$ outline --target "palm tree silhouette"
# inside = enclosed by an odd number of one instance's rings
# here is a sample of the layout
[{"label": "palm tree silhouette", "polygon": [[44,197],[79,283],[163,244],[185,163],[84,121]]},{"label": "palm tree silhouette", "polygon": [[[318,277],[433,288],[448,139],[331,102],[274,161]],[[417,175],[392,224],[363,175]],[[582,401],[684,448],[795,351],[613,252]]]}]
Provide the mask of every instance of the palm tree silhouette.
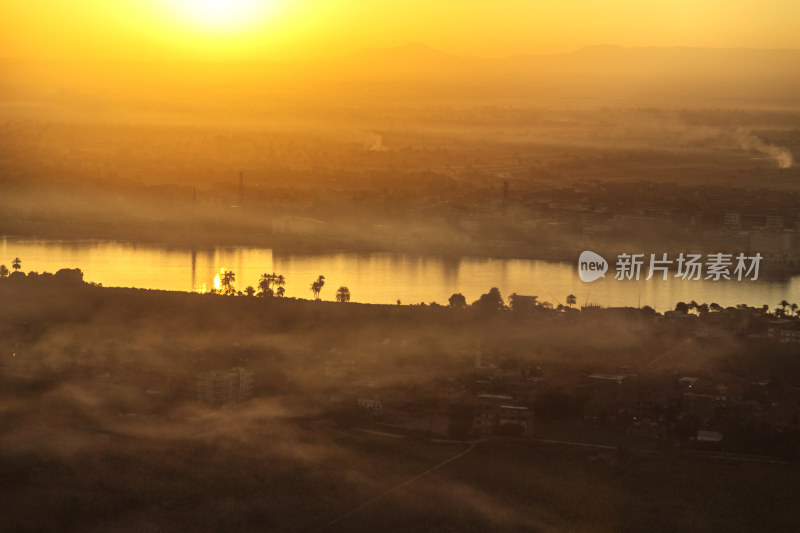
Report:
[{"label": "palm tree silhouette", "polygon": [[313,293],[316,300],[319,300],[319,296],[325,282],[325,277],[321,274],[311,285],[311,292]]},{"label": "palm tree silhouette", "polygon": [[247,286],[244,291],[245,295],[250,297],[254,296],[255,292],[255,291],[254,287],[250,286]]},{"label": "palm tree silhouette", "polygon": [[279,289],[285,285],[285,278],[283,275],[279,275],[273,272],[272,274],[265,273],[261,275],[259,283],[259,296],[273,296],[275,292],[272,287],[275,286]]},{"label": "palm tree silhouette", "polygon": [[341,286],[337,291],[336,298],[338,302],[343,303],[350,301],[350,293],[349,289],[345,286]]},{"label": "palm tree silhouette", "polygon": [[8,269],[5,265],[0,265],[0,278],[3,278],[8,277],[10,273]]},{"label": "palm tree silhouette", "polygon": [[261,275],[260,280],[258,286],[258,296],[263,297],[274,296],[271,288],[272,282],[272,274],[265,273]]},{"label": "palm tree silhouette", "polygon": [[566,300],[567,306],[571,307],[575,305],[576,305],[577,301],[576,296],[572,294],[571,294],[567,296]]},{"label": "palm tree silhouette", "polygon": [[235,281],[235,273],[231,271],[225,271],[221,280],[221,285],[223,289],[223,293],[226,295],[234,295],[236,292],[233,284]]},{"label": "palm tree silhouette", "polygon": [[16,273],[18,271],[21,269],[21,259],[17,257],[12,262],[12,267]]},{"label": "palm tree silhouette", "polygon": [[285,288],[281,286],[279,286],[276,291],[276,296],[280,298],[284,297],[285,293]]}]

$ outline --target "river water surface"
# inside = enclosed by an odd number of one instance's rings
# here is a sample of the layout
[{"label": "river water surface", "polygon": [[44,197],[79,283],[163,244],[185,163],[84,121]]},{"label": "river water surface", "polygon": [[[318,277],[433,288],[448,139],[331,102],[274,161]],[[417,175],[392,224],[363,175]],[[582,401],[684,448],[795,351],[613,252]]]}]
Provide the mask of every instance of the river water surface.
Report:
[{"label": "river water surface", "polygon": [[23,271],[54,272],[62,268],[81,268],[86,280],[113,286],[185,291],[212,288],[216,275],[223,269],[235,272],[237,288],[242,289],[248,285],[257,286],[260,274],[274,272],[286,276],[286,297],[311,298],[310,285],[320,274],[327,279],[320,298],[333,301],[337,287],[347,286],[354,302],[393,304],[400,300],[403,304],[439,302],[445,305],[450,295],[461,291],[470,303],[493,287],[498,287],[504,297],[514,293],[537,296],[542,300],[565,304],[567,295],[575,294],[579,305],[594,303],[606,306],[650,306],[661,312],[673,308],[678,301],[714,302],[724,306],[744,303],[755,306],[768,305],[774,309],[783,299],[800,304],[800,276],[777,280],[737,281],[688,281],[679,279],[640,281],[616,281],[611,270],[605,278],[586,284],[578,278],[575,264],[522,259],[454,258],[440,256],[393,253],[352,253],[344,252],[302,255],[279,253],[268,248],[226,247],[194,250],[111,241],[55,241],[0,237],[0,263],[10,268],[13,258],[20,257]]}]

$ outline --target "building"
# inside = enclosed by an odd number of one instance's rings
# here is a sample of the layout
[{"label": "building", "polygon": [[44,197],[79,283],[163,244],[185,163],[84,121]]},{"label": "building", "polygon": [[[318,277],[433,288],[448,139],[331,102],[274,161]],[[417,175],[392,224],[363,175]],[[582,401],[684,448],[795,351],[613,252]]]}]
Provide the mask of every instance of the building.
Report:
[{"label": "building", "polygon": [[215,406],[220,406],[243,401],[253,396],[254,390],[254,373],[244,368],[238,367],[227,371],[203,373],[197,376],[197,398],[199,402]]},{"label": "building", "polygon": [[516,424],[522,428],[522,434],[527,433],[530,420],[530,411],[528,407],[511,405],[502,405],[499,407],[498,420],[498,427],[502,427],[511,424]]},{"label": "building", "polygon": [[374,415],[379,415],[382,411],[382,402],[376,399],[366,398],[359,398],[357,401],[357,405],[362,408],[365,409]]},{"label": "building", "polygon": [[692,447],[697,449],[713,451],[714,450],[721,450],[723,445],[723,434],[716,431],[702,430],[698,430],[696,436],[692,438]]},{"label": "building", "polygon": [[800,329],[794,320],[783,320],[781,321],[774,321],[772,326],[769,327],[767,334],[769,337],[779,343],[785,344],[789,343],[791,344],[800,343]]},{"label": "building", "polygon": [[719,394],[708,394],[684,393],[682,397],[682,402],[683,412],[687,415],[694,416],[703,423],[706,424],[715,419],[720,411],[725,408],[726,400],[726,396]]},{"label": "building", "polygon": [[583,377],[581,388],[587,393],[589,398],[584,405],[584,420],[595,424],[616,423],[621,418],[627,418],[622,415],[623,411],[629,410],[634,406],[633,391],[633,385],[637,379],[636,375],[628,374],[615,374],[597,373]]},{"label": "building", "polygon": [[737,230],[741,229],[741,214],[733,212],[729,212],[724,214],[724,226],[727,228]]},{"label": "building", "polygon": [[533,425],[532,412],[528,407],[513,405],[513,397],[505,395],[498,395],[482,394],[477,396],[473,424],[473,432],[482,435],[487,435],[495,433],[503,426],[514,424],[520,427],[522,434],[529,434]]}]

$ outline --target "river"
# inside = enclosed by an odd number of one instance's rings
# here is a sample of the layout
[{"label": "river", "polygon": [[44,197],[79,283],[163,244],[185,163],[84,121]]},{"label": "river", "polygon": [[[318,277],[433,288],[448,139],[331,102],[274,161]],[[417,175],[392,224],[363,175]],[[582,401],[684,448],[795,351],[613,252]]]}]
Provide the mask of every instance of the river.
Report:
[{"label": "river", "polygon": [[566,304],[566,295],[575,294],[579,306],[590,303],[606,306],[650,306],[661,312],[673,308],[678,301],[714,302],[724,306],[744,303],[755,306],[768,305],[774,309],[783,299],[800,304],[800,275],[781,280],[705,281],[667,280],[617,281],[610,271],[606,278],[587,284],[579,280],[575,264],[525,259],[453,258],[440,256],[393,253],[352,253],[344,252],[302,255],[277,252],[267,248],[227,247],[194,250],[114,241],[58,241],[1,237],[0,242],[0,263],[10,268],[13,258],[20,257],[23,271],[54,272],[62,268],[81,268],[86,279],[106,286],[188,291],[212,287],[215,275],[222,269],[235,272],[237,289],[257,285],[260,274],[276,272],[286,277],[286,297],[311,298],[310,285],[320,274],[327,279],[320,298],[333,301],[338,287],[347,286],[354,302],[393,304],[399,300],[404,304],[437,302],[445,305],[450,295],[461,291],[470,303],[493,287],[498,287],[504,297],[514,293],[538,296],[540,300]]}]

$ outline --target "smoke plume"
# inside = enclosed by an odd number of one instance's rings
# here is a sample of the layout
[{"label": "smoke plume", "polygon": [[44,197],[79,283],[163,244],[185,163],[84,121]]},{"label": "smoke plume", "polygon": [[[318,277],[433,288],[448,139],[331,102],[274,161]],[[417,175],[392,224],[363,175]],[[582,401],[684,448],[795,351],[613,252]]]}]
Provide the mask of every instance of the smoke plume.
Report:
[{"label": "smoke plume", "polygon": [[748,128],[739,128],[734,132],[734,137],[738,143],[743,149],[756,151],[766,155],[774,159],[780,167],[784,169],[791,168],[793,164],[793,157],[791,152],[787,148],[769,144],[758,137],[749,132]]}]

